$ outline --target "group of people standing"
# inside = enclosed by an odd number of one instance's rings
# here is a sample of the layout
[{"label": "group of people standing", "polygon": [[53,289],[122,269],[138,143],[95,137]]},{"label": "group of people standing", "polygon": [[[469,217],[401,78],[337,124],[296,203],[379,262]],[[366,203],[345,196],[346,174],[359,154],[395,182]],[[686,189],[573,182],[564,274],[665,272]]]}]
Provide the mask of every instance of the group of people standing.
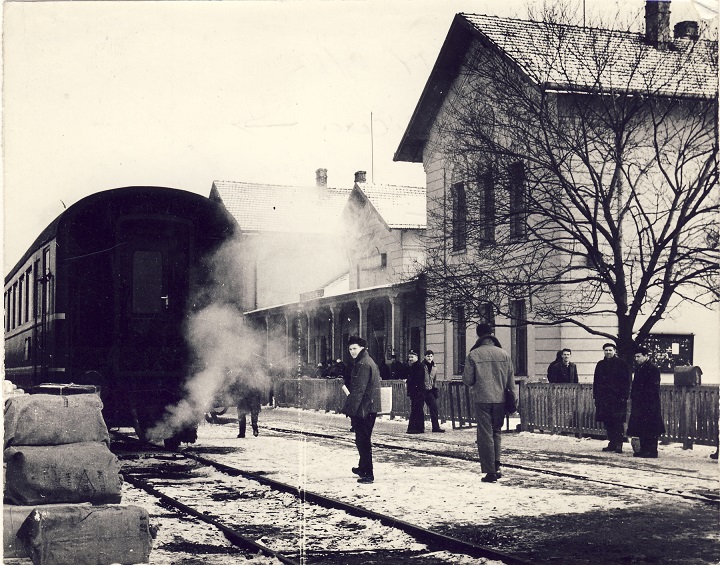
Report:
[{"label": "group of people standing", "polygon": [[[647,348],[639,347],[635,354],[636,367],[633,381],[629,365],[617,355],[617,348],[612,342],[603,345],[604,358],[596,365],[593,383],[593,394],[596,410],[596,419],[605,424],[609,444],[602,451],[620,453],[624,442],[628,397],[631,401],[631,411],[626,434],[639,437],[640,449],[633,455],[637,457],[654,458],[658,456],[658,438],[665,432],[660,405],[660,370],[650,361]],[[474,404],[477,427],[477,445],[484,482],[496,482],[501,476],[501,430],[508,407],[516,404],[513,363],[510,354],[502,348],[489,325],[480,323],[476,329],[478,338],[467,356],[462,380],[470,389]],[[366,349],[368,344],[361,337],[351,336],[347,342],[352,359],[351,370],[347,382],[349,392],[342,410],[351,420],[359,456],[358,466],[352,468],[360,483],[372,483],[374,479],[371,438],[377,414],[380,410],[380,370]],[[408,352],[407,393],[412,403],[407,433],[424,433],[424,405],[429,407],[433,432],[443,432],[438,421],[436,370],[433,351],[427,349],[424,361],[420,362],[416,351]],[[559,352],[556,360],[547,371],[550,383],[578,383],[577,368],[571,361],[572,350],[566,348]]]},{"label": "group of people standing", "polygon": [[637,348],[634,358],[636,366],[634,379],[631,380],[631,370],[627,363],[617,356],[616,346],[612,343],[604,343],[603,348],[604,358],[596,365],[593,383],[593,394],[596,410],[596,419],[605,425],[608,437],[608,444],[602,451],[621,453],[625,439],[625,423],[627,415],[627,399],[631,399],[631,410],[627,428],[627,435],[639,437],[640,448],[633,456],[645,458],[658,458],[658,438],[665,432],[660,403],[660,371],[649,359],[648,350],[644,347]]},{"label": "group of people standing", "polygon": [[[515,401],[513,365],[509,354],[503,350],[488,325],[482,324],[477,327],[478,339],[467,358],[463,380],[471,389],[475,402],[477,425],[477,442],[484,482],[494,482],[501,477],[501,445],[500,434],[505,414],[506,400],[509,395]],[[351,469],[359,477],[357,482],[366,484],[374,481],[371,437],[377,414],[380,410],[380,372],[378,366],[367,351],[367,343],[361,337],[353,336],[348,339],[349,353],[353,360],[348,387],[349,393],[341,412],[350,417],[359,456],[358,466]],[[427,403],[430,412],[433,432],[443,432],[438,421],[436,375],[433,350],[426,350],[424,362],[420,362],[416,351],[408,352],[407,393],[411,401],[411,412],[407,433],[424,433],[424,407]]]}]

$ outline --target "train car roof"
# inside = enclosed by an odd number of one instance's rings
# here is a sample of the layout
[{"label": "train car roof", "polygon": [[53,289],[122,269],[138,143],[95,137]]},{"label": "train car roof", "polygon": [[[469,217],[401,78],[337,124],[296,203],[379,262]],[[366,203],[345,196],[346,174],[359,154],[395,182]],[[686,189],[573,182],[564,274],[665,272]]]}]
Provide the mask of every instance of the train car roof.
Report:
[{"label": "train car roof", "polygon": [[[224,211],[222,206],[203,195],[176,188],[151,186],[129,186],[100,191],[86,196],[70,206],[56,217],[38,236],[6,276],[4,280],[6,285],[16,274],[19,270],[36,251],[54,239],[57,235],[61,222],[78,214],[85,208],[100,200],[107,199],[111,200],[119,197],[123,198],[148,191],[159,194],[163,191],[172,191],[174,197],[189,200],[195,200],[199,203],[206,202],[209,207],[217,207],[219,211]],[[233,218],[229,214],[225,213],[229,223],[235,223]]]}]

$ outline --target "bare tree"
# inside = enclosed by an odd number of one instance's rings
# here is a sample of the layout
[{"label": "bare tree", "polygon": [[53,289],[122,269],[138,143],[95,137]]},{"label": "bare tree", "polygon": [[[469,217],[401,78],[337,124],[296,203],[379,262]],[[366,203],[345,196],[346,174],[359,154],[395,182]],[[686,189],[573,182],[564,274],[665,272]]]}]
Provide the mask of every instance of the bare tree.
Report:
[{"label": "bare tree", "polygon": [[[454,304],[479,313],[489,304],[496,313],[512,318],[511,301],[528,298],[532,314],[513,323],[578,325],[592,334],[615,340],[625,356],[647,337],[656,323],[687,301],[709,307],[718,301],[718,141],[717,42],[688,37],[650,45],[641,34],[576,26],[556,21],[563,18],[561,9],[539,22],[514,20],[496,31],[489,17],[468,17],[469,23],[483,32],[470,48],[447,102],[433,142],[455,166],[449,192],[428,203],[427,267],[424,271],[428,295],[428,316],[452,320]],[[617,332],[599,320],[616,319]]]}]

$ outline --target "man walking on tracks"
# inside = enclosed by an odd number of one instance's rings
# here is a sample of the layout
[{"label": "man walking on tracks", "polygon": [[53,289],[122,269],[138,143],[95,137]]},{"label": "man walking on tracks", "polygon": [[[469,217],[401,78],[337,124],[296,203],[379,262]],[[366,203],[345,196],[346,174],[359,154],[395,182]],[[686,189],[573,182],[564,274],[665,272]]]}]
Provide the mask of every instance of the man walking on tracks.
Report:
[{"label": "man walking on tracks", "polygon": [[514,370],[510,355],[500,347],[500,343],[492,333],[492,328],[487,324],[479,324],[476,330],[479,338],[467,357],[462,380],[470,389],[474,400],[477,423],[477,442],[482,472],[487,474],[480,481],[485,482],[494,482],[501,477],[501,431],[505,414],[505,394],[514,396]]},{"label": "man walking on tracks", "polygon": [[627,400],[629,395],[631,383],[630,370],[627,364],[617,356],[616,346],[612,343],[604,343],[603,348],[604,358],[597,363],[594,374],[593,393],[596,410],[596,420],[604,423],[607,431],[609,444],[601,451],[609,452],[622,453],[622,446],[624,442],[624,425],[627,413]]},{"label": "man walking on tracks", "polygon": [[351,422],[355,432],[355,440],[359,455],[359,466],[352,468],[352,472],[359,476],[358,483],[373,483],[374,479],[372,456],[371,437],[377,414],[380,409],[381,403],[379,368],[367,351],[367,342],[360,337],[352,336],[348,340],[349,352],[352,358],[352,367],[349,386],[350,393],[346,399],[342,412],[351,418]]},{"label": "man walking on tracks", "polygon": [[658,458],[658,438],[665,430],[661,412],[660,395],[660,371],[649,359],[647,347],[639,347],[635,354],[636,367],[631,392],[631,411],[627,432],[629,436],[638,436],[640,443],[640,451],[633,455],[637,457],[648,458]]}]

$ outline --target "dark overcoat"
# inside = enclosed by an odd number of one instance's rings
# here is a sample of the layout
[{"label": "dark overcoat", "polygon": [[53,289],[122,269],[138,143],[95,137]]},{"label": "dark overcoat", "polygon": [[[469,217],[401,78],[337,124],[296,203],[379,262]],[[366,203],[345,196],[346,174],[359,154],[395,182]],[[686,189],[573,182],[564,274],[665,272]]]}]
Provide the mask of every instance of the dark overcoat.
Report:
[{"label": "dark overcoat", "polygon": [[422,363],[418,361],[408,366],[408,376],[406,382],[407,397],[413,398],[424,397],[425,387],[425,371]]},{"label": "dark overcoat", "polygon": [[627,413],[627,400],[629,396],[631,385],[631,375],[630,370],[626,362],[618,357],[604,359],[597,363],[594,374],[593,389],[593,394],[596,410],[596,420],[603,422],[619,419],[625,420]]},{"label": "dark overcoat", "polygon": [[369,414],[379,412],[381,408],[380,380],[379,367],[364,348],[353,361],[350,375],[349,394],[341,411],[348,416],[363,418]]},{"label": "dark overcoat", "polygon": [[662,417],[660,399],[660,370],[648,360],[636,368],[631,391],[631,412],[628,424],[627,434],[631,436],[659,436],[666,432]]},{"label": "dark overcoat", "polygon": [[560,363],[553,363],[548,370],[548,382],[553,383],[578,383],[578,375],[575,363],[570,362],[566,369],[561,359]]}]

